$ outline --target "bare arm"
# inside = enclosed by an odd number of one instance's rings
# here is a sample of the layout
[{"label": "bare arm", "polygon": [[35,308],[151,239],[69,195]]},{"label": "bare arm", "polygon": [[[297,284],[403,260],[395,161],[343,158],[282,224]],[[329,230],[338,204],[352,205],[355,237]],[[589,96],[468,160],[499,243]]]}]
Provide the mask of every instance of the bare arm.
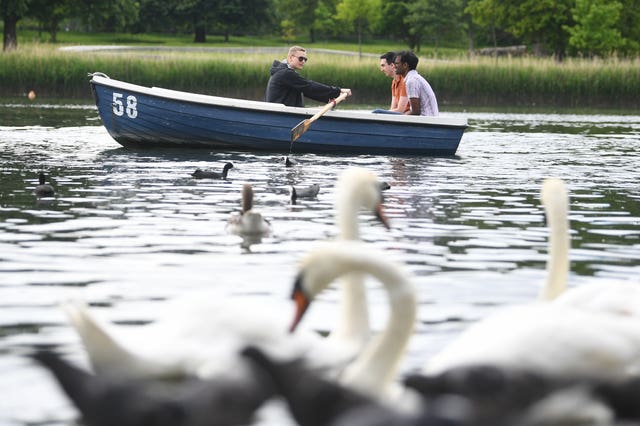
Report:
[{"label": "bare arm", "polygon": [[421,111],[420,100],[419,98],[410,98],[409,101],[411,106],[411,110],[406,113],[408,115],[420,115]]},{"label": "bare arm", "polygon": [[404,96],[401,96],[398,100],[395,110],[399,112],[404,113],[409,103],[409,98]]}]

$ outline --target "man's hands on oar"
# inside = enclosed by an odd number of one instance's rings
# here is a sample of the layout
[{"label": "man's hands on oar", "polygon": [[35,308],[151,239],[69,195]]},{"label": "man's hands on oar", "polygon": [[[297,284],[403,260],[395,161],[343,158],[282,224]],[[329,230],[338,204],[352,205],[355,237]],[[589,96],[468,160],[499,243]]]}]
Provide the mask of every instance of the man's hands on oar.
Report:
[{"label": "man's hands on oar", "polygon": [[350,95],[350,91],[344,91],[335,99],[331,101],[320,110],[320,111],[310,118],[302,121],[294,127],[291,131],[291,142],[295,141],[303,134],[307,131],[311,124],[322,116],[326,112],[334,107],[340,102]]}]

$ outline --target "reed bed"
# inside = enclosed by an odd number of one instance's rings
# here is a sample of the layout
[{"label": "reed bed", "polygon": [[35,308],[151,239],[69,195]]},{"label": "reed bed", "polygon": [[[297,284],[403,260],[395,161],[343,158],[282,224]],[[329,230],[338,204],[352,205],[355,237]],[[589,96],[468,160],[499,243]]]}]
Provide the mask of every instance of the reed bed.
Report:
[{"label": "reed bed", "polygon": [[[23,96],[32,89],[42,98],[65,98],[90,99],[87,72],[101,71],[114,78],[138,84],[224,96],[262,100],[272,60],[284,58],[285,48],[280,56],[271,53],[239,52],[119,51],[79,52],[61,51],[50,45],[35,45],[0,55],[0,97]],[[640,67],[638,61],[606,60],[569,60],[559,63],[549,59],[523,58],[478,58],[442,60],[422,58],[417,70],[429,80],[437,95],[442,109],[455,105],[464,107],[483,106],[531,106],[634,109],[640,107]],[[387,105],[390,94],[390,80],[378,70],[378,55],[352,56],[311,52],[310,60],[303,72],[307,77],[330,84],[351,88],[354,93],[351,103]]]}]

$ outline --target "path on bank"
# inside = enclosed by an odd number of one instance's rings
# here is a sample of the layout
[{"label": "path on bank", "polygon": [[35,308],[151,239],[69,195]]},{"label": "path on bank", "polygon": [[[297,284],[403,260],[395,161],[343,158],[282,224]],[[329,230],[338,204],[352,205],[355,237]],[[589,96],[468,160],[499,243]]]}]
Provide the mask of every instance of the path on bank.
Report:
[{"label": "path on bank", "polygon": [[[110,51],[152,51],[156,52],[161,51],[168,52],[172,51],[187,52],[212,52],[251,53],[265,53],[286,54],[287,47],[192,47],[186,46],[182,47],[178,46],[138,46],[116,45],[78,45],[76,46],[66,46],[58,48],[60,51],[79,52]],[[361,56],[358,52],[329,49],[316,48],[307,48],[313,52],[349,56],[378,57],[379,55],[371,53],[362,53]]]}]

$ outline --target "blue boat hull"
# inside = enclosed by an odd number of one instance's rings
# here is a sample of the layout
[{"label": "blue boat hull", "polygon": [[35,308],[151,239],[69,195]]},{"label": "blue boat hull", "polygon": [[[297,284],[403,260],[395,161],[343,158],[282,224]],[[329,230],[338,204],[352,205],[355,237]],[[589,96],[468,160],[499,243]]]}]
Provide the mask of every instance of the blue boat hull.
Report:
[{"label": "blue boat hull", "polygon": [[102,122],[111,136],[123,146],[140,147],[204,147],[216,150],[267,151],[283,153],[293,152],[343,154],[455,155],[467,122],[423,123],[420,117],[410,117],[406,120],[399,116],[361,112],[329,111],[318,120],[296,141],[291,145],[291,129],[316,112],[310,108],[296,108],[275,104],[216,97],[134,85],[118,81],[96,73],[90,81]]}]

